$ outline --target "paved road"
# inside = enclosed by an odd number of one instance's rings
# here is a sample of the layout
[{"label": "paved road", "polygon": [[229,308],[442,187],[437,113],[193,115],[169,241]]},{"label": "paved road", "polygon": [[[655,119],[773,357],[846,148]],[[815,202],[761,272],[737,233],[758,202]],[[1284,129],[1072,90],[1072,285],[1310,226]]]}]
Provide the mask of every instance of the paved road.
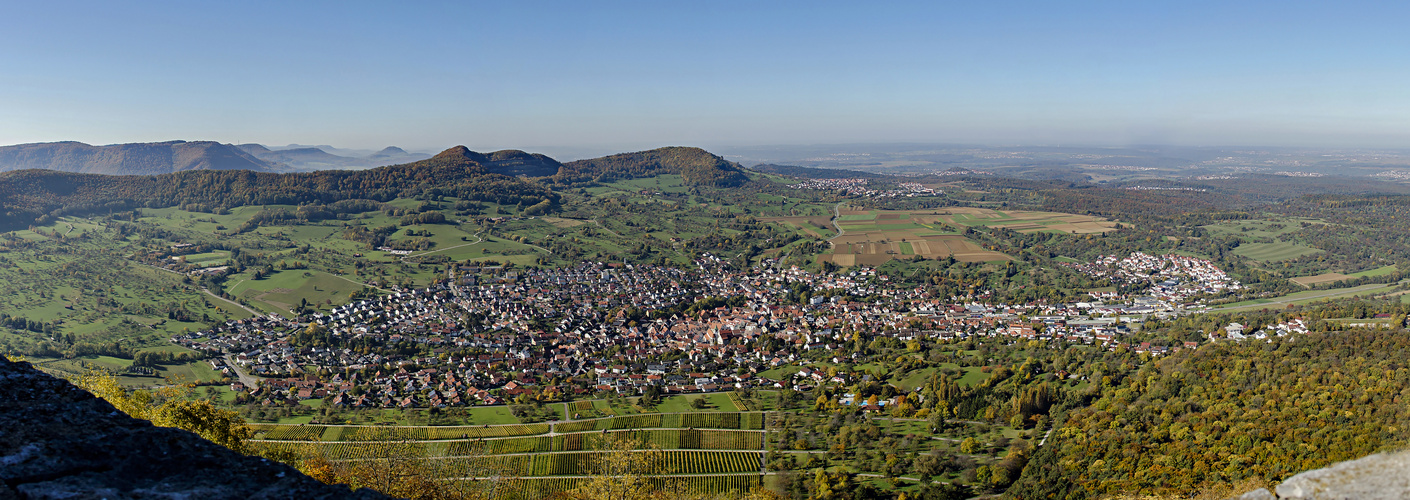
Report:
[{"label": "paved road", "polygon": [[[206,288],[202,287],[201,290],[206,294],[221,301],[233,304],[244,309],[248,312],[255,316],[262,316],[266,314],[255,310],[254,310],[239,303],[219,296],[210,291]],[[179,275],[186,276],[182,273],[160,267],[149,265],[151,264],[141,264],[154,269]]]},{"label": "paved road", "polygon": [[357,284],[378,290],[386,292],[388,290],[366,283],[350,279],[339,274],[333,274],[331,275],[352,283]]},{"label": "paved road", "polygon": [[239,364],[235,362],[233,354],[228,354],[224,356],[228,364],[236,374],[239,381],[249,388],[258,387],[258,379],[247,374]]},{"label": "paved road", "polygon": [[827,240],[829,242],[843,235],[843,230],[840,225],[840,206],[847,202],[838,202],[834,207],[834,216],[832,222],[837,231],[837,235]]},{"label": "paved road", "polygon": [[458,248],[475,245],[483,242],[483,239],[478,232],[471,235],[476,237],[478,241],[439,249],[411,254],[401,257],[400,260],[404,261],[408,258],[421,256]]},{"label": "paved road", "polygon": [[206,288],[202,287],[201,290],[208,295],[221,301],[233,304],[247,311],[257,317],[266,315],[265,313],[259,312],[244,305],[219,296],[215,294]]}]

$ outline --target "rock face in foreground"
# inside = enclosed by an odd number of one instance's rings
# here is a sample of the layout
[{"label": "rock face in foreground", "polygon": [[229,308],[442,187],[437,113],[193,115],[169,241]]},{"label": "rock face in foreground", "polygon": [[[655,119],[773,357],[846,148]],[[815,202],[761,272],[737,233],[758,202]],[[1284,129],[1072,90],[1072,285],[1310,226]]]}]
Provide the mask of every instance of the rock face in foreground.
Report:
[{"label": "rock face in foreground", "polygon": [[239,454],[184,430],[157,427],[125,415],[106,402],[59,379],[36,370],[27,363],[13,363],[0,356],[0,480],[4,481],[0,499],[200,499],[381,499],[389,497],[369,490],[351,491],[344,487],[323,484],[282,463]]},{"label": "rock face in foreground", "polygon": [[1275,488],[1276,495],[1263,488],[1237,497],[1242,500],[1303,499],[1335,500],[1348,499],[1369,500],[1410,498],[1410,450],[1396,453],[1371,455],[1359,459],[1339,463],[1327,468],[1306,471],[1291,477]]}]

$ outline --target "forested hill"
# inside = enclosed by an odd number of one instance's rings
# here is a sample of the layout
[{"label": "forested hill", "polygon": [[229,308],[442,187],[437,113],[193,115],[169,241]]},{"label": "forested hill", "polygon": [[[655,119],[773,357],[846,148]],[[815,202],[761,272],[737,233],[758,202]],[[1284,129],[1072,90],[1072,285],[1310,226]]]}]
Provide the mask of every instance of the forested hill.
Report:
[{"label": "forested hill", "polygon": [[174,141],[155,143],[138,143],[97,146],[71,141],[65,142],[25,144],[0,147],[0,171],[31,169],[42,169],[85,173],[119,175],[151,175],[193,170],[235,170],[274,171],[274,165],[235,147],[210,141]]},{"label": "forested hill", "polygon": [[[1008,495],[1015,499],[1099,498],[1119,492],[1166,494],[1198,491],[1220,483],[1232,483],[1251,477],[1274,483],[1299,472],[1405,445],[1410,439],[1410,413],[1404,399],[1410,395],[1410,340],[1403,331],[1379,329],[1317,333],[1266,342],[1218,343],[1177,353],[1132,371],[1123,366],[1097,366],[1090,389],[1067,403],[1074,407],[1031,461]],[[1342,317],[1349,311],[1330,312],[1326,315]],[[1403,305],[1394,312],[1404,315]]]},{"label": "forested hill", "polygon": [[472,159],[472,152],[460,145],[423,161],[358,171],[324,171],[304,173],[280,174],[246,171],[200,170],[150,176],[110,176],[40,170],[26,170],[0,173],[0,226],[19,227],[60,215],[121,211],[139,207],[181,206],[193,210],[207,211],[246,205],[329,203],[350,199],[368,199],[382,201],[425,194],[530,206],[543,202],[556,203],[557,195],[544,187],[512,177],[491,172],[489,168]]},{"label": "forested hill", "polygon": [[760,172],[799,178],[816,179],[857,179],[861,178],[868,179],[874,179],[890,177],[886,175],[855,170],[807,167],[787,165],[759,164],[750,169]]},{"label": "forested hill", "polygon": [[472,151],[465,149],[462,153],[468,158],[487,167],[491,172],[514,176],[540,177],[554,175],[560,171],[562,164],[550,157],[540,154],[533,154],[518,150],[504,150],[486,154]]},{"label": "forested hill", "polygon": [[740,166],[699,148],[687,147],[666,147],[647,151],[612,155],[600,158],[574,161],[564,164],[553,177],[554,182],[571,185],[670,174],[680,174],[688,186],[732,187],[746,183],[749,179]]}]

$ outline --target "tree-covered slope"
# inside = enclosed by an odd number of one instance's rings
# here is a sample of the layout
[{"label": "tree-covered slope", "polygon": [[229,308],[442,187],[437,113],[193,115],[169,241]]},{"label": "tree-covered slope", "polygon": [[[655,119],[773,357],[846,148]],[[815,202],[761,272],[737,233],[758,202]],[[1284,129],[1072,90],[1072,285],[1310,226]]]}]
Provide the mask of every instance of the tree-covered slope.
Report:
[{"label": "tree-covered slope", "polygon": [[0,174],[0,224],[11,227],[58,215],[116,211],[139,207],[185,206],[196,210],[212,210],[246,205],[328,203],[346,199],[371,199],[381,201],[427,194],[501,203],[533,205],[545,200],[554,201],[558,197],[547,188],[493,172],[471,158],[473,153],[461,146],[418,162],[359,171],[323,171],[306,173],[280,174],[245,171],[193,171],[151,176],[109,176],[38,170],[24,170]]},{"label": "tree-covered slope", "polygon": [[1276,482],[1298,473],[1405,444],[1410,435],[1410,339],[1404,331],[1359,330],[1292,337],[1271,342],[1217,343],[1147,364],[1126,378],[1114,371],[1095,380],[1092,404],[1070,412],[1008,493],[1014,498],[1087,498],[1115,492],[1186,493],[1252,477]]},{"label": "tree-covered slope", "polygon": [[554,176],[554,181],[566,184],[601,182],[669,174],[680,174],[687,185],[696,186],[729,187],[745,183],[749,180],[740,166],[699,148],[687,147],[666,147],[647,151],[619,154],[593,159],[575,161],[564,164]]}]

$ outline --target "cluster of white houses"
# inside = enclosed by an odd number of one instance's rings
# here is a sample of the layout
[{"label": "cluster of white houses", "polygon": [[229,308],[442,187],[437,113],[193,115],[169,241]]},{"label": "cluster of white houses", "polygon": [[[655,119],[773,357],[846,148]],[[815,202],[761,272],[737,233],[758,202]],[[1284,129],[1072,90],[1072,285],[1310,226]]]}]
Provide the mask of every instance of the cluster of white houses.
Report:
[{"label": "cluster of white houses", "polygon": [[1150,284],[1149,295],[1156,300],[1168,302],[1184,302],[1199,295],[1214,294],[1243,289],[1242,285],[1207,259],[1173,254],[1153,255],[1137,252],[1123,258],[1112,255],[1100,257],[1094,261],[1086,263],[1065,263],[1061,264],[1093,277],[1110,279],[1113,283],[1136,284]]},{"label": "cluster of white houses", "polygon": [[790,185],[791,188],[833,191],[850,196],[873,198],[886,198],[928,196],[935,195],[941,191],[913,182],[907,182],[899,183],[896,189],[875,189],[871,187],[867,178],[837,178],[835,179],[812,179]]}]

